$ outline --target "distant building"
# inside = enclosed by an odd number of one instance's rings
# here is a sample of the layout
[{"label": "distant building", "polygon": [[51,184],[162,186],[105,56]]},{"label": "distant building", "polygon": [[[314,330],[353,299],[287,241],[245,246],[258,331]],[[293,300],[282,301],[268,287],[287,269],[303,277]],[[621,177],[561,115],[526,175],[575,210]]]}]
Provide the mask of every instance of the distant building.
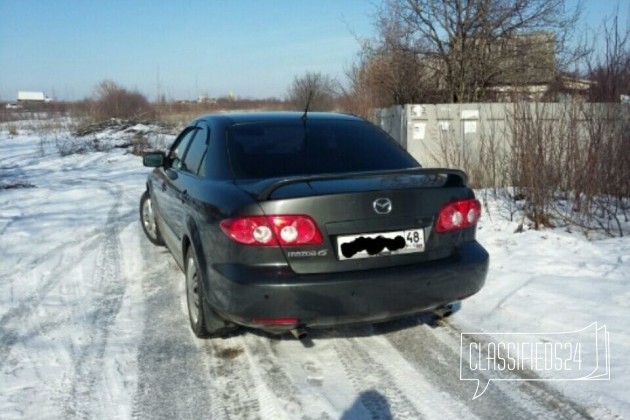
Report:
[{"label": "distant building", "polygon": [[493,76],[488,79],[487,92],[494,96],[493,100],[500,101],[528,100],[532,101],[551,100],[566,100],[570,98],[584,98],[594,82],[572,76],[559,74],[556,65],[556,41],[554,34],[543,32],[530,34],[518,35],[503,39],[498,39],[489,44],[488,48],[490,55],[494,58],[489,70]]},{"label": "distant building", "polygon": [[556,59],[555,55],[556,47],[555,36],[550,33],[543,32],[537,33],[513,36],[505,39],[499,38],[489,45],[490,55],[496,59],[493,68],[495,76],[490,82],[495,86],[534,86],[547,85],[553,82],[556,75]]},{"label": "distant building", "polygon": [[[478,47],[474,43],[468,47],[473,49],[474,53],[485,59],[481,63],[486,65],[473,71],[482,71],[484,75],[483,81],[485,85],[486,92],[494,96],[493,100],[499,101],[526,100],[542,100],[549,91],[552,84],[556,83],[556,59],[555,52],[556,44],[554,35],[546,32],[539,32],[487,40],[479,38]],[[471,60],[469,64],[474,66],[475,62]]]},{"label": "distant building", "polygon": [[18,91],[17,96],[17,101],[21,103],[44,103],[52,102],[52,98],[50,98],[43,93],[45,92],[31,91]]},{"label": "distant building", "polygon": [[516,100],[543,101],[544,100],[561,101],[560,102],[578,99],[586,100],[589,91],[596,82],[566,75],[558,75],[549,82],[538,84],[512,85],[501,85],[489,87],[488,91],[494,94],[494,100],[498,102],[508,102]]},{"label": "distant building", "polygon": [[217,102],[215,98],[212,98],[205,94],[198,96],[197,102],[201,104],[214,104]]}]

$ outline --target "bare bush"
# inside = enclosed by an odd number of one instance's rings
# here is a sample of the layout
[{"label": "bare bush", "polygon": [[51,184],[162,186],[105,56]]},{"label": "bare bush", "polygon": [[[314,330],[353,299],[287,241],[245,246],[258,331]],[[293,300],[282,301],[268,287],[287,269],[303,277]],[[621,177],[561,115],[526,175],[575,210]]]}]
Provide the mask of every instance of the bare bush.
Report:
[{"label": "bare bush", "polygon": [[368,119],[372,117],[373,110],[380,107],[385,107],[391,104],[379,101],[379,97],[372,88],[363,81],[363,66],[355,63],[346,71],[348,81],[348,85],[340,87],[341,93],[338,99],[338,105],[342,111],[361,116]]},{"label": "bare bush", "polygon": [[335,108],[335,101],[337,94],[337,82],[330,77],[317,72],[306,72],[304,75],[295,77],[287,92],[287,99],[297,110],[305,110],[308,103],[308,109],[312,111],[329,111]]},{"label": "bare bush", "polygon": [[431,157],[434,162],[438,162],[440,166],[461,168],[466,170],[462,157],[463,155],[463,146],[456,136],[453,129],[449,128],[448,130],[441,130],[438,135],[438,146],[437,151],[431,153]]},{"label": "bare bush", "polygon": [[[618,22],[619,6],[613,17],[606,18],[602,24],[604,47],[588,64],[590,78],[593,82],[590,91],[590,100],[594,102],[619,102],[622,95],[630,95],[630,27],[620,28]],[[630,6],[628,6],[628,13],[630,16]]]},{"label": "bare bush", "polygon": [[202,114],[214,113],[223,111],[242,110],[249,110],[270,111],[285,110],[290,108],[289,104],[282,100],[275,98],[264,98],[260,99],[244,98],[220,97],[208,102],[184,101],[172,101],[160,102],[154,105],[161,125],[171,128],[175,132],[179,131],[192,120]]},{"label": "bare bush", "polygon": [[92,104],[92,108],[91,115],[94,120],[100,121],[112,118],[133,119],[152,119],[155,115],[154,109],[145,96],[135,91],[129,91],[109,79],[100,83],[96,90],[96,97]]},{"label": "bare bush", "polygon": [[479,143],[479,149],[478,154],[479,158],[477,167],[478,177],[478,183],[485,188],[491,188],[496,195],[499,188],[508,184],[510,169],[510,152],[506,130],[504,125],[496,123],[494,119],[489,123],[481,125]]},{"label": "bare bush", "polygon": [[[630,108],[619,103],[595,104],[574,101],[565,103],[536,103],[522,102],[504,105],[503,111],[496,107],[481,107],[477,136],[469,136],[450,124],[449,130],[439,125],[435,143],[422,146],[433,165],[461,168],[468,173],[472,188],[484,188],[483,194],[509,194],[512,198],[506,209],[512,217],[518,209],[531,221],[531,228],[538,229],[555,226],[579,226],[586,232],[596,229],[611,235],[623,235],[630,215],[630,146]],[[499,115],[489,114],[496,109]]]},{"label": "bare bush", "polygon": [[82,138],[72,137],[67,137],[57,137],[54,139],[55,145],[61,157],[77,154],[84,154],[96,150],[94,145],[99,143],[92,142]]},{"label": "bare bush", "polygon": [[515,187],[516,194],[525,197],[527,201],[527,215],[533,222],[536,229],[542,226],[552,227],[551,209],[553,201],[553,195],[557,188],[557,179],[556,174],[559,162],[557,151],[553,149],[558,146],[558,140],[553,131],[554,124],[549,122],[546,104],[516,103],[510,121],[512,131],[511,142],[511,185]]},{"label": "bare bush", "polygon": [[498,188],[505,185],[504,182],[507,178],[508,167],[507,163],[509,154],[505,142],[505,133],[499,130],[490,118],[490,122],[484,125],[482,121],[478,121],[479,139],[466,139],[454,129],[454,125],[449,122],[441,121],[437,134],[437,144],[435,149],[427,151],[431,161],[440,166],[459,168],[467,172],[471,186],[475,188]]},{"label": "bare bush", "polygon": [[625,204],[629,197],[630,158],[627,151],[630,146],[630,139],[627,109],[615,104],[592,104],[574,103],[570,105],[555,104],[556,112],[551,112],[549,104],[516,104],[513,113],[509,118],[511,126],[511,176],[509,184],[515,187],[515,193],[526,200],[525,209],[535,228],[550,227],[557,223],[568,223],[588,229],[597,227],[610,234],[624,235],[618,217],[626,217]]},{"label": "bare bush", "polygon": [[596,221],[608,231],[618,228],[620,234],[622,233],[618,219],[619,209],[625,215],[624,201],[630,196],[630,189],[628,179],[630,179],[630,124],[626,108],[609,104],[597,104],[583,111],[582,116],[587,128],[586,142],[579,153],[574,153],[581,158],[576,160],[576,165],[580,165],[581,172],[574,177],[577,184],[573,186],[576,208],[590,221]]},{"label": "bare bush", "polygon": [[131,141],[131,154],[138,156],[143,156],[145,152],[151,148],[151,146],[148,140],[147,136],[141,133],[136,133]]}]

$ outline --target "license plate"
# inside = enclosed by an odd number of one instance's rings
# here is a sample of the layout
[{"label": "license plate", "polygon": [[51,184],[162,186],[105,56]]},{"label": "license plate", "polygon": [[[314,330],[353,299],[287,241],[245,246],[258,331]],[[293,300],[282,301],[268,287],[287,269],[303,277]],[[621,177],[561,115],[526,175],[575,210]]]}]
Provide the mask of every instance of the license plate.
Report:
[{"label": "license plate", "polygon": [[366,258],[378,256],[394,255],[418,252],[423,252],[425,248],[423,229],[388,232],[341,236],[337,237],[337,254],[339,260]]}]

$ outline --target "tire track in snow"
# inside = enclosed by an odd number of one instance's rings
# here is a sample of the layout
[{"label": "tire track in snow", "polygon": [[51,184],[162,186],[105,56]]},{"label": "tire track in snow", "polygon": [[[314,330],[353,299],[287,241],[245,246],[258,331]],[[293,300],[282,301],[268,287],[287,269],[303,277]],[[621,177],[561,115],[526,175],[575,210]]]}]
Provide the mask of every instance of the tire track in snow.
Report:
[{"label": "tire track in snow", "polygon": [[339,359],[357,395],[360,395],[360,400],[372,419],[385,419],[393,417],[403,419],[420,419],[426,416],[417,409],[409,397],[407,392],[403,391],[396,383],[389,366],[385,365],[377,360],[369,349],[372,338],[367,336],[360,338],[341,338],[335,339],[334,345]]},{"label": "tire track in snow", "polygon": [[64,413],[68,416],[75,417],[88,418],[94,415],[94,408],[102,404],[96,387],[103,378],[103,358],[109,334],[109,328],[113,323],[121,307],[126,288],[126,279],[122,277],[121,244],[119,238],[121,227],[119,209],[122,203],[123,187],[118,187],[114,190],[109,187],[104,187],[113,193],[113,204],[109,212],[105,226],[105,233],[98,249],[93,275],[93,283],[92,300],[81,308],[90,308],[78,317],[91,334],[75,351],[74,375],[68,397],[64,405]]},{"label": "tire track in snow", "polygon": [[142,235],[142,254],[147,273],[142,279],[145,309],[144,324],[137,327],[143,329],[142,339],[138,351],[138,387],[133,399],[132,417],[137,419],[214,418],[222,418],[221,405],[217,402],[218,397],[212,393],[212,385],[203,353],[189,328],[187,315],[182,312],[181,300],[184,295],[184,277],[166,248],[155,247]]},{"label": "tire track in snow", "polygon": [[540,417],[544,417],[545,412],[528,405],[519,404],[503,392],[493,393],[486,393],[481,399],[471,402],[475,389],[473,382],[460,380],[459,365],[459,340],[446,344],[438,338],[439,334],[434,333],[430,326],[423,324],[418,325],[416,319],[408,319],[375,327],[410,364],[424,376],[435,387],[435,391],[451,394],[452,398],[466,404],[472,415],[482,418],[488,418],[493,416],[498,412],[511,414],[511,418],[518,419],[526,419]]},{"label": "tire track in snow", "polygon": [[273,353],[271,347],[271,340],[278,339],[262,335],[264,333],[247,331],[246,334],[249,334],[245,339],[247,346],[248,355],[260,381],[264,384],[265,392],[260,393],[266,413],[266,417],[276,417],[280,414],[294,418],[298,418],[303,409],[303,405],[294,383],[284,367],[279,362]]},{"label": "tire track in snow", "polygon": [[[340,367],[336,361],[336,354],[329,341],[313,346],[308,342],[301,342],[287,335],[273,337],[261,332],[250,332],[245,337],[246,347],[255,377],[262,385],[257,391],[263,408],[263,417],[272,419],[283,418],[300,418],[304,420],[314,419],[323,420],[339,418],[339,409],[333,404],[340,401],[334,390],[330,393],[324,382],[329,373],[334,376]],[[335,377],[335,382],[328,382],[336,390],[351,385],[343,378]],[[328,362],[334,365],[331,370]]]},{"label": "tire track in snow", "polygon": [[258,388],[259,383],[255,382],[251,372],[253,367],[246,353],[243,337],[239,336],[222,339],[212,339],[201,341],[201,346],[206,356],[204,360],[210,383],[210,391],[216,399],[217,408],[216,413],[212,418],[231,419],[259,419],[261,415],[261,402],[257,394],[254,390]]},{"label": "tire track in snow", "polygon": [[[7,311],[0,319],[0,368],[4,365],[8,353],[13,345],[26,335],[20,332],[19,326],[23,326],[45,299],[50,292],[57,286],[63,273],[67,271],[69,267],[77,266],[83,259],[85,255],[81,255],[68,261],[64,262],[62,253],[64,249],[73,246],[77,246],[86,240],[86,244],[83,249],[89,251],[97,249],[103,239],[99,237],[92,237],[91,234],[89,238],[82,238],[70,243],[65,243],[48,252],[29,265],[31,269],[48,260],[55,257],[57,261],[51,271],[44,283],[39,287],[35,295],[27,299],[20,302],[14,307]],[[39,328],[39,333],[44,332],[62,324],[66,320],[60,320],[45,329]],[[32,333],[30,330],[27,335]],[[102,230],[100,233],[105,234]]]},{"label": "tire track in snow", "polygon": [[257,389],[262,409],[263,418],[275,419],[280,418],[318,419],[323,420],[337,417],[328,413],[332,407],[319,392],[312,391],[302,357],[306,354],[317,350],[313,348],[304,348],[300,342],[291,338],[285,340],[282,336],[273,337],[264,333],[250,330],[243,336],[252,371],[256,381],[260,383]]},{"label": "tire track in snow", "polygon": [[[313,350],[303,348],[301,343],[293,339],[285,340],[279,337],[272,337],[264,333],[246,329],[240,329],[235,337],[224,339],[213,339],[204,342],[209,368],[212,393],[221,397],[218,402],[221,406],[219,418],[234,419],[277,419],[281,418],[322,419],[332,419],[336,417],[335,411],[323,396],[313,392],[307,376],[299,373],[306,373],[301,356]],[[298,366],[298,372],[287,365]]]},{"label": "tire track in snow", "polygon": [[[442,321],[436,329],[424,324],[417,324],[418,319],[407,319],[391,323],[380,325],[375,327],[397,350],[405,359],[428,379],[439,391],[450,394],[455,399],[467,405],[473,415],[483,418],[493,417],[498,411],[516,419],[545,418],[592,418],[584,409],[561,393],[552,389],[542,382],[513,382],[493,381],[484,395],[472,402],[476,384],[471,381],[461,381],[459,372],[460,354],[460,331],[450,323]],[[420,321],[427,321],[422,316]]]},{"label": "tire track in snow", "polygon": [[[4,367],[11,349],[15,344],[32,335],[33,331],[29,330],[25,333],[20,332],[22,328],[33,315],[36,309],[45,301],[47,296],[59,285],[64,274],[81,263],[89,252],[101,248],[104,240],[112,235],[111,223],[109,219],[110,214],[104,228],[95,229],[77,238],[61,243],[33,260],[28,265],[28,270],[33,270],[42,264],[54,259],[55,263],[46,278],[39,286],[35,294],[31,297],[21,301],[14,307],[5,312],[0,319],[0,368]],[[67,313],[63,312],[62,319],[50,319],[45,323],[38,323],[37,332],[41,335],[46,333],[67,322]],[[122,194],[109,185],[105,185],[101,189],[110,193],[119,206]],[[68,259],[64,251],[81,245],[82,252]],[[128,219],[130,215],[125,213],[121,218]],[[117,230],[120,231],[120,222]]]},{"label": "tire track in snow", "polygon": [[[303,402],[294,382],[273,353],[269,343],[270,338],[245,330],[238,330],[234,336],[222,339],[199,340],[190,333],[185,304],[184,276],[177,266],[166,248],[155,248],[143,239],[143,255],[151,270],[143,280],[146,299],[144,338],[139,350],[139,384],[134,401],[133,418],[207,418],[230,419],[289,418],[300,417]],[[323,414],[321,418],[331,418]]]},{"label": "tire track in snow", "polygon": [[[492,381],[493,386],[498,383],[503,389],[504,393],[510,394],[514,393],[513,399],[521,403],[533,405],[538,404],[540,408],[544,410],[547,418],[551,412],[558,418],[568,418],[575,419],[580,418],[591,419],[593,418],[584,407],[572,400],[562,393],[554,388],[549,383],[542,381],[530,381],[508,382]],[[445,323],[444,331],[452,337],[459,341],[463,332],[451,323]],[[532,371],[516,371],[509,374],[517,374],[522,379],[543,379]],[[474,336],[475,342],[481,343],[482,348],[487,345],[488,341],[484,337],[478,336]],[[515,388],[519,388],[517,392],[513,392]],[[467,336],[472,337],[469,333]]]},{"label": "tire track in snow", "polygon": [[[102,359],[107,335],[106,329],[118,312],[126,284],[121,281],[120,260],[118,234],[128,223],[129,213],[120,214],[117,209],[121,206],[122,188],[113,186],[106,180],[94,186],[96,200],[114,204],[105,215],[103,226],[69,239],[33,259],[20,274],[36,270],[42,272],[35,291],[4,313],[0,321],[0,368],[4,374],[15,376],[32,374],[38,383],[47,385],[39,397],[47,399],[56,414],[75,412],[73,400],[79,396],[79,390],[92,387],[85,378],[80,384],[72,384],[79,375],[78,365],[84,373],[87,361],[94,357]],[[43,352],[55,367],[61,359],[70,362],[55,373],[41,357]],[[92,279],[84,279],[80,272],[82,267],[96,266],[89,269]],[[88,345],[103,341],[103,346],[91,352],[87,352]],[[64,330],[74,325],[74,331],[65,335]],[[118,284],[113,287],[108,287],[109,280]],[[112,196],[104,199],[98,195]],[[107,266],[111,260],[115,266]]]}]

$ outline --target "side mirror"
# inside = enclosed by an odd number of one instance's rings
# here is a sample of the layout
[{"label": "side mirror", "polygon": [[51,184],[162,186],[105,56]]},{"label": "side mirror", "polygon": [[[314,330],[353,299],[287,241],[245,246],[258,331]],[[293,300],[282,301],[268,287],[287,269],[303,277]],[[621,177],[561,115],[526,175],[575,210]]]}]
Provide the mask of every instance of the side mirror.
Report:
[{"label": "side mirror", "polygon": [[148,152],[143,157],[143,165],[146,167],[163,167],[165,163],[166,158],[164,152]]}]

